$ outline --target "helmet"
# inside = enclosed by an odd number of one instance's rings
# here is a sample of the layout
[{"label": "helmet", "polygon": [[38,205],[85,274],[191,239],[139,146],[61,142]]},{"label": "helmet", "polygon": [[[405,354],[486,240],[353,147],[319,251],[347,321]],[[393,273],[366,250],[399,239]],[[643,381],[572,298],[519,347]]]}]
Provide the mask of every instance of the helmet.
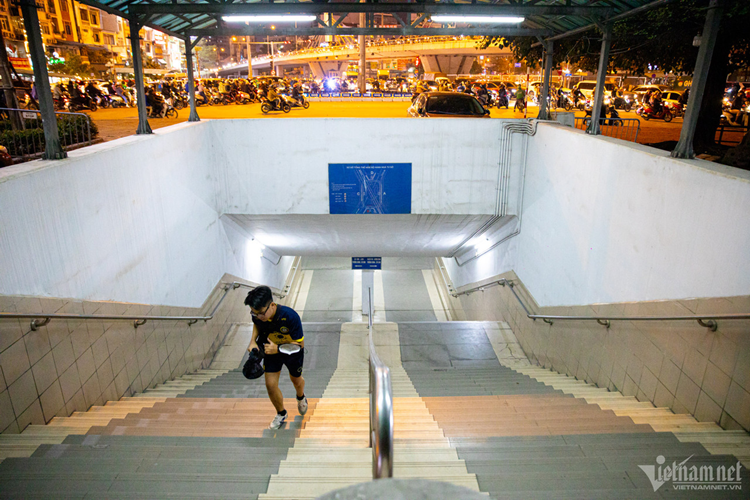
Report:
[{"label": "helmet", "polygon": [[245,377],[246,378],[251,380],[259,378],[264,373],[264,369],[261,365],[261,361],[262,357],[259,352],[257,348],[254,348],[249,354],[248,358],[246,362],[243,367],[242,372]]}]

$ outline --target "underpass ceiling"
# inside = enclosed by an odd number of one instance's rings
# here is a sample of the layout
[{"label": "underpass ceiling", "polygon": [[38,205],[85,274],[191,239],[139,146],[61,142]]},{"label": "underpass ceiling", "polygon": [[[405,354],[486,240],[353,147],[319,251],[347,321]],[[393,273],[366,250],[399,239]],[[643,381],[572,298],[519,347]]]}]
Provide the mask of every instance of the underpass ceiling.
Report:
[{"label": "underpass ceiling", "polygon": [[319,256],[337,256],[341,257],[362,256],[415,257],[447,256],[491,219],[492,215],[252,215],[232,214],[221,217],[241,230],[248,237],[252,237],[280,255]]},{"label": "underpass ceiling", "polygon": [[[80,0],[83,3],[126,18],[138,17],[149,26],[172,35],[184,38],[191,35],[211,36],[244,35],[306,35],[331,34],[436,35],[440,34],[471,35],[509,35],[549,36],[588,26],[594,21],[626,13],[650,4],[662,4],[665,0],[481,0],[426,1],[417,3],[383,0],[379,2],[337,1],[291,1],[274,3],[255,1],[218,2],[211,0]],[[227,26],[220,18],[226,14],[278,14],[282,13],[309,14],[332,13],[330,25],[321,20],[310,24],[311,28],[300,26],[273,30],[270,26],[244,25]],[[522,15],[527,18],[522,25],[501,27],[486,25],[453,24],[438,28],[424,25],[425,16],[436,14]],[[373,13],[393,15],[402,26],[394,28],[378,28],[372,24],[366,28],[347,26],[337,19],[357,12],[365,12],[374,19]],[[409,17],[403,14],[420,13],[419,23],[410,24]]]}]

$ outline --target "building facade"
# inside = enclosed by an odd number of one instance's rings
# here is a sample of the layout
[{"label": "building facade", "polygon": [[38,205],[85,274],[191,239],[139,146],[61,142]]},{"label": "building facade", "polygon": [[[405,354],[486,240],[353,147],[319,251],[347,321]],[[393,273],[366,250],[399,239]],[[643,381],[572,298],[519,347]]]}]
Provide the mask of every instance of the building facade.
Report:
[{"label": "building facade", "polygon": [[[114,72],[117,67],[127,68],[132,66],[128,22],[122,18],[72,0],[37,0],[38,12],[44,45],[50,62],[60,62],[73,55],[77,55],[94,70],[101,73]],[[30,65],[21,60],[28,59],[28,55],[23,18],[19,7],[10,0],[0,0],[0,27],[12,63],[22,69],[21,73],[30,73]],[[147,27],[141,30],[141,45],[144,61],[150,59],[166,70],[181,70],[184,66],[184,42],[176,38]]]}]

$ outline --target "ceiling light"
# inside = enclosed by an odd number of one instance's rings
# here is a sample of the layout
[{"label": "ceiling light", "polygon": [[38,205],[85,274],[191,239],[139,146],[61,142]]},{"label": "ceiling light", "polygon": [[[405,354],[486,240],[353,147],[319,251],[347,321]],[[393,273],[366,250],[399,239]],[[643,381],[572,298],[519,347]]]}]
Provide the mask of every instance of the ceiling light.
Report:
[{"label": "ceiling light", "polygon": [[436,15],[431,17],[432,22],[452,22],[475,23],[491,23],[514,24],[520,23],[524,21],[525,17],[501,16],[472,16],[450,15]]},{"label": "ceiling light", "polygon": [[312,15],[252,15],[250,16],[222,16],[222,20],[229,22],[256,22],[260,23],[265,22],[297,22],[314,21],[317,17]]}]

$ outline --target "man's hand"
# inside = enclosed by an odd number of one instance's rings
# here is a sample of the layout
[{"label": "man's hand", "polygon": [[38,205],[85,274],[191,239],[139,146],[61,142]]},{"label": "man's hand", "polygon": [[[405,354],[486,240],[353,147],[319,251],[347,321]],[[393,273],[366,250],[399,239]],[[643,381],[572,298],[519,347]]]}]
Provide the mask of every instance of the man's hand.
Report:
[{"label": "man's hand", "polygon": [[263,345],[265,349],[265,354],[270,355],[276,354],[279,352],[278,349],[278,345],[274,343],[267,343]]},{"label": "man's hand", "polygon": [[247,350],[248,352],[252,352],[253,349],[258,349],[258,348],[257,344],[253,343],[252,343],[248,346]]}]

